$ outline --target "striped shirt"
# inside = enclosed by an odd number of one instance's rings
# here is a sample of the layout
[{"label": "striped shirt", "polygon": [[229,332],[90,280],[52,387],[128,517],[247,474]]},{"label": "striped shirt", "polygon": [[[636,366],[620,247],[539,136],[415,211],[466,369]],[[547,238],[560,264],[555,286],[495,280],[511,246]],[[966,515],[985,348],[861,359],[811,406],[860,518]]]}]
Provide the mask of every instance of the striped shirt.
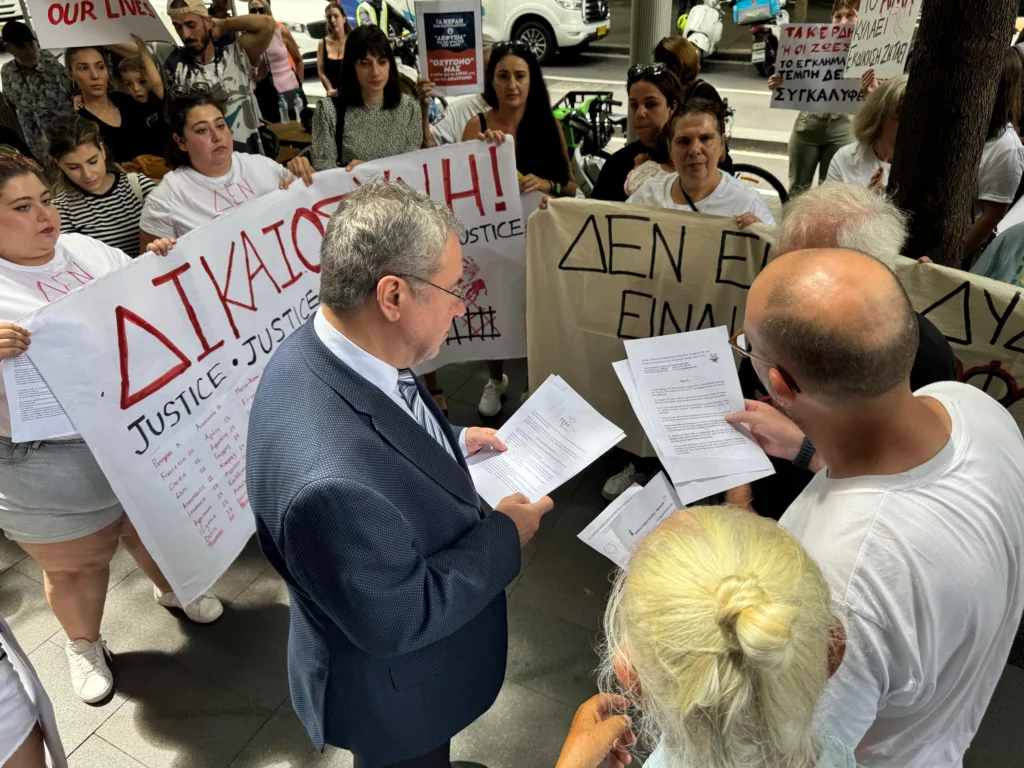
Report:
[{"label": "striped shirt", "polygon": [[[157,185],[145,175],[135,173],[127,174],[115,172],[115,182],[106,193],[98,195],[86,192],[76,187],[56,197],[54,203],[60,211],[62,220],[62,232],[87,235],[122,251],[133,258],[139,255],[140,235],[139,223],[145,198]],[[137,177],[140,195],[134,191],[129,177]]]}]

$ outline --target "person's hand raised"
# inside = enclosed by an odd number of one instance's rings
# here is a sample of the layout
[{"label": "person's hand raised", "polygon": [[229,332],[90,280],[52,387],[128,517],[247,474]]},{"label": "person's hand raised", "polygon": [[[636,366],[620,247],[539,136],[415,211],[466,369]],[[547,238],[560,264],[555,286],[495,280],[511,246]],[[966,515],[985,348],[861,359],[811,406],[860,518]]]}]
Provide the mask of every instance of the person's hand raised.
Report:
[{"label": "person's hand raised", "polygon": [[861,92],[866,96],[874,92],[883,81],[876,79],[874,68],[869,68],[862,74],[861,81]]},{"label": "person's hand raised", "polygon": [[312,185],[315,171],[307,157],[303,156],[297,156],[288,162],[287,166],[287,170],[296,177],[300,178],[307,187]]},{"label": "person's hand raised", "polygon": [[724,419],[730,424],[747,426],[752,436],[758,444],[768,455],[792,461],[798,454],[805,436],[798,426],[780,411],[768,403],[749,399],[745,401],[746,410],[727,414]]},{"label": "person's hand raised", "polygon": [[417,99],[424,108],[429,108],[430,101],[435,87],[434,83],[425,77],[421,76],[418,80],[416,86],[416,91]]},{"label": "person's hand raised", "polygon": [[739,229],[743,230],[756,223],[762,223],[761,219],[751,212],[745,212],[735,217],[736,224]]},{"label": "person's hand raised", "polygon": [[31,332],[25,328],[10,322],[0,322],[0,360],[16,357],[27,350],[31,342]]},{"label": "person's hand raised", "polygon": [[504,143],[506,134],[499,130],[489,129],[478,134],[477,138],[478,140],[499,145]]},{"label": "person's hand raised", "polygon": [[159,238],[149,243],[146,247],[146,252],[156,253],[158,255],[165,256],[169,253],[176,243],[176,238]]},{"label": "person's hand raised", "polygon": [[611,714],[617,710],[624,710],[630,703],[622,696],[607,694],[598,694],[582,704],[577,711],[555,768],[598,768],[606,763],[612,768],[623,768],[633,761],[628,749],[637,741],[631,729],[631,721],[627,716]]},{"label": "person's hand raised", "polygon": [[783,81],[781,75],[776,73],[771,75],[767,82],[767,85],[770,90],[775,90],[782,86]]},{"label": "person's hand raised", "polygon": [[494,507],[494,511],[502,513],[512,519],[516,526],[519,535],[521,547],[526,545],[532,538],[538,530],[541,517],[553,508],[553,501],[547,496],[531,503],[525,495],[517,493],[503,499]]}]

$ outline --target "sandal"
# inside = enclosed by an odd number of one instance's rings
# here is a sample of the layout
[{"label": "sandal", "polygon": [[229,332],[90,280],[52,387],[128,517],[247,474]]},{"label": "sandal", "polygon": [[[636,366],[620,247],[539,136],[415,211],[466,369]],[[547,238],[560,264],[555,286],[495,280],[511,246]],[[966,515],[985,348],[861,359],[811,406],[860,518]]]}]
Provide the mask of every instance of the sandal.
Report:
[{"label": "sandal", "polygon": [[442,412],[445,417],[447,418],[449,414],[447,403],[442,390],[441,388],[428,390],[432,397],[435,403]]}]

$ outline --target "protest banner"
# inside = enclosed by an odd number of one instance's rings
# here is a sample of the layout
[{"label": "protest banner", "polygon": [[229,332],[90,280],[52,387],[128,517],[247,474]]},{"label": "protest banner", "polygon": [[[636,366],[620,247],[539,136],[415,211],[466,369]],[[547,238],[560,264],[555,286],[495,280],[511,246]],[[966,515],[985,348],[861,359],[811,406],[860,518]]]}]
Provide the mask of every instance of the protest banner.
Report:
[{"label": "protest banner", "polygon": [[311,188],[301,183],[249,202],[182,238],[167,257],[144,256],[120,271],[95,280],[21,320],[34,333],[29,356],[89,446],[146,545],[183,603],[194,599],[221,575],[255,530],[246,492],[245,461],[248,415],[263,368],[279,345],[318,309],[320,243],[331,212],[350,190],[378,173],[404,181],[447,203],[464,222],[464,287],[469,287],[467,316],[456,319],[443,353],[445,361],[525,355],[525,238],[511,141],[499,148],[479,141],[413,153],[358,167],[354,173],[338,170],[317,174]]},{"label": "protest banner", "polygon": [[416,0],[415,7],[420,49],[420,71],[435,85],[435,93],[447,97],[481,93],[484,89],[481,18],[481,5],[479,0]]},{"label": "protest banner", "polygon": [[867,69],[874,68],[876,78],[884,79],[903,74],[917,22],[921,0],[864,0],[861,5],[859,19],[855,25],[849,51],[845,77],[859,79]]},{"label": "protest banner", "polygon": [[1006,407],[1020,426],[1024,427],[1024,390],[1017,383],[1024,380],[1024,307],[1022,288],[966,272],[933,264],[918,264],[915,260],[899,257],[887,261],[908,292],[916,310],[933,322],[950,343],[956,357],[959,380],[980,388]]},{"label": "protest banner", "polygon": [[774,228],[760,224],[738,231],[734,219],[644,206],[589,201],[557,200],[531,217],[528,229],[527,320],[529,379],[537,383],[556,373],[596,409],[628,434],[620,446],[640,456],[655,455],[612,369],[612,363],[626,358],[623,341],[723,325],[732,331],[742,325],[748,287],[773,255]]},{"label": "protest banner", "polygon": [[73,0],[69,2],[55,2],[51,0],[26,0],[33,28],[41,48],[47,49],[127,43],[133,43],[131,35],[135,34],[147,41],[174,42],[171,34],[155,11],[150,0]]},{"label": "protest banner", "polygon": [[843,79],[853,29],[853,25],[817,24],[789,24],[781,26],[777,70],[783,81],[782,85],[772,92],[771,108],[836,113],[855,114],[863,100],[859,80]]}]

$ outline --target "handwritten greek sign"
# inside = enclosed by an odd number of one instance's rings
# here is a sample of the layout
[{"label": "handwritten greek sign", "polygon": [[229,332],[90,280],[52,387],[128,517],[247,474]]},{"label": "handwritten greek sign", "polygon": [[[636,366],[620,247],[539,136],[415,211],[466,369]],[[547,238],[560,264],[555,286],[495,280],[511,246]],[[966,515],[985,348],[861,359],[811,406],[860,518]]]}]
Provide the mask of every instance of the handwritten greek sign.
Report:
[{"label": "handwritten greek sign", "polygon": [[217,580],[255,530],[246,492],[245,461],[248,415],[264,367],[279,345],[318,310],[321,239],[331,213],[348,192],[379,172],[418,188],[447,203],[466,225],[463,252],[467,314],[455,319],[439,362],[525,355],[525,237],[511,141],[498,148],[477,141],[414,153],[359,167],[354,173],[338,170],[318,174],[311,188],[296,182],[291,188],[258,198],[182,238],[167,257],[145,256],[124,269],[91,282],[21,321],[34,332],[31,359],[89,446],[146,545],[183,602],[190,601]]},{"label": "handwritten greek sign", "polygon": [[781,26],[777,70],[783,81],[781,86],[772,92],[771,108],[836,113],[854,114],[863,100],[858,80],[844,79],[847,56],[854,27],[850,25],[818,24],[790,24]]},{"label": "handwritten greek sign", "polygon": [[420,69],[435,86],[435,92],[446,97],[479,93],[483,91],[481,15],[480,0],[417,0],[415,4],[420,46]]},{"label": "handwritten greek sign", "polygon": [[169,31],[157,14],[149,0],[74,0],[67,2],[48,0],[27,0],[32,24],[40,45],[44,49],[100,45],[132,42],[131,34],[135,34],[148,41],[174,42]]},{"label": "handwritten greek sign", "polygon": [[903,73],[917,21],[920,0],[864,0],[861,7],[859,19],[855,26],[850,46],[846,72],[848,78],[860,78],[867,69],[873,68],[877,78],[889,78]]}]

